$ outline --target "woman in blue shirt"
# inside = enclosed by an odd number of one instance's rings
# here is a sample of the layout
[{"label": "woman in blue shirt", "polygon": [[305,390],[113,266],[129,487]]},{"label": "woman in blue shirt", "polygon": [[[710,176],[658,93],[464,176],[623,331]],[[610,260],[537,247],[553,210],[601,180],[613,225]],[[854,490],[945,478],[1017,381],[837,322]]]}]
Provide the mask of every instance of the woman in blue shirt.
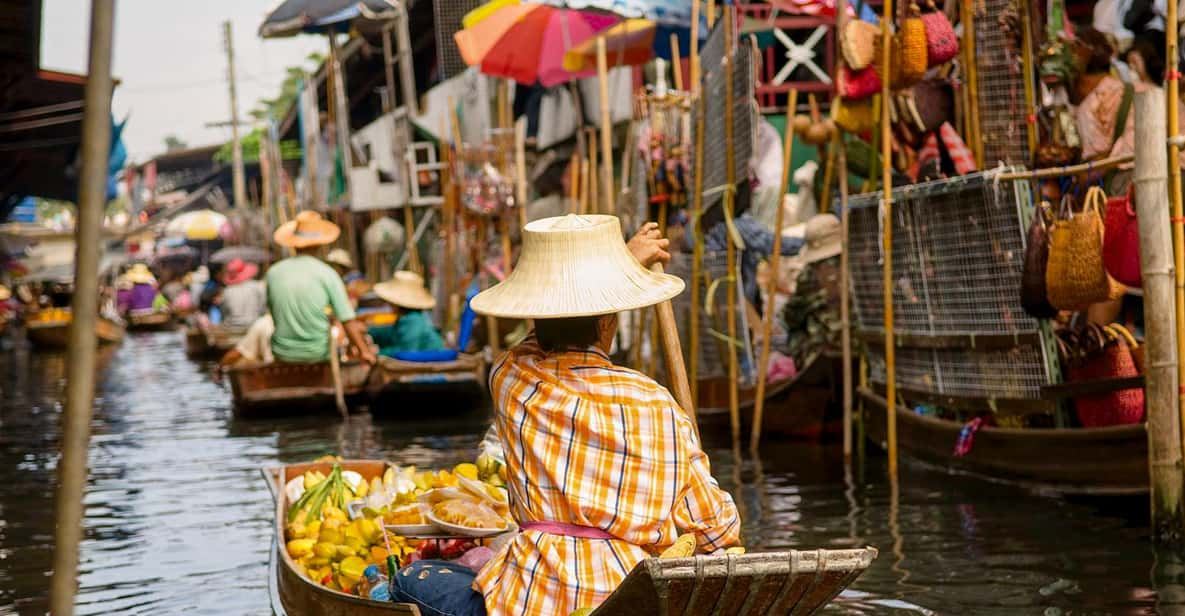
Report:
[{"label": "woman in blue shirt", "polygon": [[445,343],[426,312],[435,306],[435,300],[425,287],[422,277],[411,271],[398,271],[391,280],[374,285],[373,292],[393,307],[397,320],[393,325],[372,327],[367,331],[378,347],[381,355],[392,357],[401,352],[445,350]]}]

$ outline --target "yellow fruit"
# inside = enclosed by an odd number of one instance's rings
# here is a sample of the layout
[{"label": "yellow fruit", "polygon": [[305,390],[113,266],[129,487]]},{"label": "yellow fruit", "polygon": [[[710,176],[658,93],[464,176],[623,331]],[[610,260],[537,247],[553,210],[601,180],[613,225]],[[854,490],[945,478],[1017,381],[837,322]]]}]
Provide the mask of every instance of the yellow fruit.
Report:
[{"label": "yellow fruit", "polygon": [[451,487],[455,486],[459,483],[453,474],[446,470],[440,470],[434,478],[433,487]]},{"label": "yellow fruit", "polygon": [[432,478],[430,472],[423,472],[419,473],[416,473],[413,478],[413,482],[419,490],[428,490],[432,488]]},{"label": "yellow fruit", "polygon": [[356,548],[351,546],[348,544],[335,545],[336,553],[334,557],[335,560],[341,560],[356,554]]},{"label": "yellow fruit", "polygon": [[336,547],[334,544],[326,542],[319,542],[313,546],[313,552],[317,557],[326,558],[332,558],[336,553]]},{"label": "yellow fruit", "polygon": [[318,537],[322,524],[320,520],[314,520],[306,525],[306,531],[303,537],[308,538],[314,538]]},{"label": "yellow fruit", "polygon": [[295,559],[298,559],[311,552],[316,541],[312,539],[295,539],[287,543],[287,548],[290,556]]},{"label": "yellow fruit", "polygon": [[358,483],[356,488],[354,491],[356,497],[361,498],[365,497],[369,491],[369,485],[364,479]]},{"label": "yellow fruit", "polygon": [[383,547],[375,545],[370,548],[370,558],[376,563],[380,563],[385,562],[385,560],[390,553]]},{"label": "yellow fruit", "polygon": [[688,533],[689,534],[680,535],[674,543],[660,554],[659,558],[679,558],[688,557],[693,555],[697,546],[695,535]]},{"label": "yellow fruit", "polygon": [[477,480],[479,471],[477,466],[474,463],[461,463],[455,466],[453,470],[453,474],[473,480]]},{"label": "yellow fruit", "polygon": [[361,518],[356,522],[361,537],[369,544],[375,543],[381,538],[382,528],[371,519]]},{"label": "yellow fruit", "polygon": [[288,524],[285,528],[285,537],[289,540],[305,538],[308,536],[307,526],[300,521],[298,520]]},{"label": "yellow fruit", "polygon": [[313,556],[306,561],[306,566],[310,568],[310,570],[315,567],[315,568],[328,567],[331,561],[329,557]]},{"label": "yellow fruit", "polygon": [[304,475],[304,490],[310,490],[323,480],[322,478],[318,478],[317,474],[312,471],[307,471]]},{"label": "yellow fruit", "polygon": [[497,469],[497,476],[501,479],[504,484],[507,478],[507,471],[505,465],[499,465]]},{"label": "yellow fruit", "polygon": [[319,534],[318,539],[319,542],[329,543],[335,545],[343,543],[345,538],[344,535],[340,530],[327,528],[323,527]]},{"label": "yellow fruit", "polygon": [[738,555],[745,554],[745,548],[742,546],[735,546],[725,549],[726,554]]},{"label": "yellow fruit", "polygon": [[342,521],[343,523],[348,521],[348,517],[345,512],[330,504],[323,505],[322,514],[322,518],[326,520],[334,519]]},{"label": "yellow fruit", "polygon": [[367,565],[365,561],[361,558],[355,556],[344,559],[340,564],[339,572],[344,580],[349,581],[351,586],[361,579]]},{"label": "yellow fruit", "polygon": [[320,521],[320,530],[336,530],[340,531],[345,525],[344,521],[334,518],[332,519],[327,519]]},{"label": "yellow fruit", "polygon": [[479,477],[484,480],[497,474],[497,470],[501,465],[493,456],[483,453],[477,459],[476,465],[478,469]]}]

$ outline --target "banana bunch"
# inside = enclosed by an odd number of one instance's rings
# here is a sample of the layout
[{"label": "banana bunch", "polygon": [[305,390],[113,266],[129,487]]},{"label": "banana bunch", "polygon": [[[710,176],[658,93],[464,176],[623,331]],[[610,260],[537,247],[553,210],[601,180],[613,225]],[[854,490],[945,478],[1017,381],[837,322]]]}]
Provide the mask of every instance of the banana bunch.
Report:
[{"label": "banana bunch", "polygon": [[341,467],[335,463],[327,477],[319,478],[320,473],[312,471],[306,472],[304,479],[304,492],[290,507],[288,513],[288,522],[294,522],[303,512],[305,524],[322,519],[322,512],[327,504],[338,510],[344,510],[347,501],[354,497],[354,493],[343,477]]}]

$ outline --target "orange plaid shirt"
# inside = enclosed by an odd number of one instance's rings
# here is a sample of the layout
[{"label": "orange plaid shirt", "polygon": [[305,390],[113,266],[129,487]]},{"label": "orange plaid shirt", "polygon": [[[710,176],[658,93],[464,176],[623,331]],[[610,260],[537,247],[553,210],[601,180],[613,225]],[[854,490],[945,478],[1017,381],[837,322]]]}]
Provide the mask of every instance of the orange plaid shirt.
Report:
[{"label": "orange plaid shirt", "polygon": [[618,539],[583,539],[529,531],[521,532],[480,571],[474,586],[483,593],[489,616],[516,615],[565,616],[577,608],[597,606],[606,599],[637,563],[674,542],[681,532],[695,532],[702,550],[713,550],[737,543],[741,523],[731,496],[717,486],[691,423],[667,390],[642,373],[613,365],[597,348],[546,354],[532,337],[502,355],[491,372],[490,384],[495,406],[495,423],[506,457],[511,511],[517,520],[558,522],[601,528]]}]

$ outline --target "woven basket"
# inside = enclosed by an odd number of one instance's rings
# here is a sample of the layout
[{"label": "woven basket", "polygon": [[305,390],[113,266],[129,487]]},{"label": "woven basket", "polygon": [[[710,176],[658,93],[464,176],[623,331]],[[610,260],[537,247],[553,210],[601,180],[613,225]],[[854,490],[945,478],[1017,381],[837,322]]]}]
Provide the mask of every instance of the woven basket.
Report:
[{"label": "woven basket", "polygon": [[1140,286],[1142,282],[1140,259],[1138,221],[1133,206],[1131,188],[1124,196],[1111,197],[1107,200],[1104,224],[1103,258],[1107,272],[1120,283],[1130,286]]},{"label": "woven basket", "polygon": [[[1094,340],[1100,336],[1103,342],[1088,342],[1086,335],[1080,341],[1077,356],[1069,362],[1068,371],[1070,382],[1134,377],[1139,375],[1129,344],[1113,332],[1092,325],[1088,329],[1091,333],[1089,339]],[[1076,415],[1082,426],[1090,428],[1139,423],[1144,418],[1145,394],[1143,388],[1133,388],[1111,392],[1076,397],[1074,401]]]},{"label": "woven basket", "polygon": [[894,65],[892,85],[894,89],[907,88],[922,81],[929,66],[926,29],[925,24],[918,12],[917,5],[911,7],[911,15],[903,20],[896,35],[893,59]]},{"label": "woven basket", "polygon": [[875,111],[872,98],[867,98],[856,100],[837,98],[836,103],[833,107],[833,118],[836,125],[843,131],[854,134],[862,134],[872,129],[876,123]]},{"label": "woven basket", "polygon": [[956,57],[959,52],[959,41],[952,25],[946,15],[933,4],[932,0],[929,4],[930,11],[920,16],[925,26],[928,64],[932,67],[948,62]]},{"label": "woven basket", "polygon": [[841,37],[840,44],[841,50],[845,63],[854,70],[861,70],[873,65],[880,52],[880,29],[877,25],[857,19],[853,19],[846,24]]},{"label": "woven basket", "polygon": [[1105,301],[1111,297],[1113,290],[1110,279],[1103,265],[1102,252],[1103,227],[1098,204],[1105,198],[1099,187],[1092,187],[1087,194],[1085,206],[1082,213],[1074,214],[1069,209],[1069,193],[1063,198],[1060,219],[1056,221],[1050,234],[1049,255],[1046,271],[1047,296],[1051,305],[1060,310],[1081,311],[1096,303]]},{"label": "woven basket", "polygon": [[838,83],[838,89],[841,96],[846,99],[854,101],[869,98],[880,93],[882,86],[881,78],[874,66],[869,66],[861,70],[855,70],[843,65],[839,70]]}]

